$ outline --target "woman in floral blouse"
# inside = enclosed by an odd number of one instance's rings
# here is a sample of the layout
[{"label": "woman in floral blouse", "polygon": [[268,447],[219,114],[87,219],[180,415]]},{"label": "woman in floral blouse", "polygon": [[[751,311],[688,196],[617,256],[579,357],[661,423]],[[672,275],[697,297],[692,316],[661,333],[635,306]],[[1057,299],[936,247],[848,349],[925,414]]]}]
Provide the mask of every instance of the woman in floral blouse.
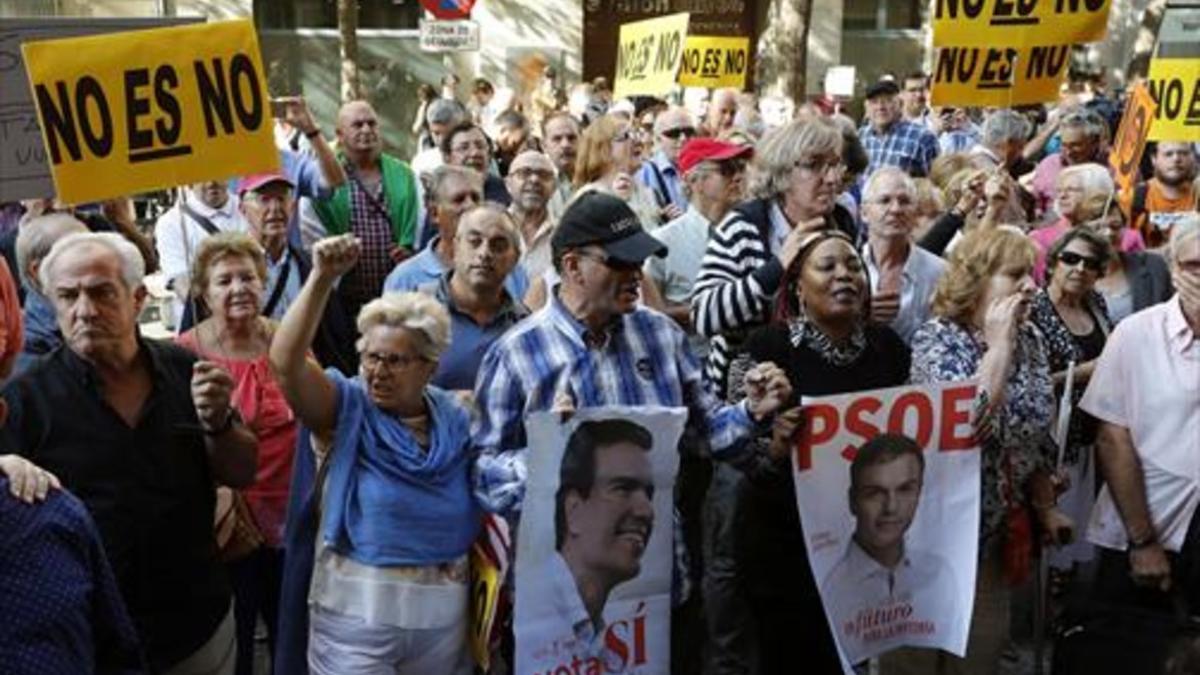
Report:
[{"label": "woman in floral blouse", "polygon": [[1055,407],[1051,375],[1042,339],[1027,319],[1035,288],[1031,275],[1038,249],[1015,228],[1001,227],[972,232],[957,245],[932,300],[935,318],[918,330],[913,339],[911,379],[914,384],[975,379],[979,385],[974,424],[982,452],[980,543],[976,598],[965,660],[925,650],[900,650],[884,657],[882,673],[967,673],[981,675],[996,672],[1002,650],[1009,638],[1010,586],[1024,583],[1030,571],[1031,530],[1029,518],[1035,514],[1046,532],[1060,533],[1072,527],[1068,518],[1057,509],[1051,474],[1055,455],[1050,433]]},{"label": "woman in floral blouse", "polygon": [[[1060,395],[1064,388],[1069,363],[1074,361],[1072,407],[1078,403],[1089,380],[1095,361],[1102,351],[1112,326],[1103,297],[1094,288],[1113,253],[1107,239],[1087,228],[1077,228],[1069,231],[1052,245],[1047,256],[1048,287],[1038,291],[1032,304],[1031,319],[1043,336],[1052,377]],[[1073,410],[1062,464],[1069,479],[1069,487],[1059,500],[1060,507],[1076,522],[1084,522],[1090,513],[1094,500],[1096,478],[1093,451],[1097,428],[1095,419],[1080,410]],[[1052,553],[1050,560],[1052,567],[1070,570],[1073,563],[1091,560],[1094,549],[1087,541],[1079,541]]]}]

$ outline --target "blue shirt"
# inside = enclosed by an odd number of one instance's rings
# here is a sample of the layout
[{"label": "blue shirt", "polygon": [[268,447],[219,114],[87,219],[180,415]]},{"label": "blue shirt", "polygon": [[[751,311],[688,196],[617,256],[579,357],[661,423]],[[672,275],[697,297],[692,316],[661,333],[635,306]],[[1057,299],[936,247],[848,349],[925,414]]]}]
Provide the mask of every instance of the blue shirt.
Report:
[{"label": "blue shirt", "polygon": [[931,164],[938,154],[939,150],[937,138],[925,126],[902,120],[894,122],[885,132],[877,132],[873,125],[867,124],[860,129],[859,136],[863,146],[870,159],[867,176],[882,166],[896,166],[913,176],[919,177],[928,175]]},{"label": "blue shirt", "polygon": [[[448,271],[437,254],[436,248],[440,239],[440,235],[432,240],[422,251],[396,266],[385,279],[383,292],[394,292],[417,291],[420,287],[436,282]],[[522,265],[518,264],[505,280],[505,288],[513,298],[524,298],[529,286],[529,278]]]},{"label": "blue shirt", "polygon": [[[319,162],[311,156],[286,150],[279,150],[280,171],[295,187],[296,196],[311,199],[328,199],[332,197],[334,190],[325,180],[322,175]],[[302,248],[299,220],[300,209],[296,208],[288,225],[289,241],[297,250]]]},{"label": "blue shirt", "polygon": [[549,410],[560,391],[571,396],[576,408],[616,405],[686,406],[690,410],[689,424],[709,440],[713,455],[723,459],[737,454],[756,429],[744,404],[724,405],[703,387],[700,366],[688,348],[685,334],[670,317],[643,307],[615,318],[601,347],[588,348],[583,338],[587,330],[552,293],[547,305],[501,337],[485,355],[476,386],[476,403],[480,413],[471,426],[476,455],[474,482],[476,498],[489,510],[506,515],[520,510],[527,475],[524,418],[530,413]]},{"label": "blue shirt", "polygon": [[418,290],[430,294],[447,308],[451,323],[451,340],[448,348],[440,356],[437,369],[431,381],[435,386],[448,390],[473,390],[476,378],[485,353],[505,332],[529,314],[525,306],[504,291],[501,308],[487,325],[480,325],[469,315],[457,309],[450,294],[449,283],[454,271],[448,271],[436,281],[422,286]]},{"label": "blue shirt", "polygon": [[0,625],[0,670],[9,675],[56,673],[145,673],[134,628],[116,585],[96,529],[84,505],[66,491],[52,490],[43,503],[28,505],[10,496],[8,479],[0,476],[0,577],[0,594],[3,616]]},{"label": "blue shirt", "polygon": [[682,178],[677,167],[660,151],[650,159],[643,163],[635,177],[641,184],[651,189],[660,208],[664,208],[670,204],[674,204],[683,209],[687,209],[689,203],[682,188]]}]

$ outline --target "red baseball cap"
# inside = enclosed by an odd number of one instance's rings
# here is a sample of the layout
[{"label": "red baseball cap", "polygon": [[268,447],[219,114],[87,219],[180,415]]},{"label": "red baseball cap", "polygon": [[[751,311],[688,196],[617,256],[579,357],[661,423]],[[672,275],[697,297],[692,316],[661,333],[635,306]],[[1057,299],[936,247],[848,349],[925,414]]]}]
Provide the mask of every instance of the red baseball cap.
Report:
[{"label": "red baseball cap", "polygon": [[282,174],[277,172],[266,172],[242,177],[238,184],[237,191],[238,195],[241,195],[248,191],[253,191],[271,183],[280,182],[285,184],[291,187],[295,187],[291,180]]},{"label": "red baseball cap", "polygon": [[679,166],[682,173],[686,174],[699,163],[706,161],[718,161],[752,155],[754,149],[750,146],[737,144],[706,137],[690,138],[682,147],[679,156]]}]

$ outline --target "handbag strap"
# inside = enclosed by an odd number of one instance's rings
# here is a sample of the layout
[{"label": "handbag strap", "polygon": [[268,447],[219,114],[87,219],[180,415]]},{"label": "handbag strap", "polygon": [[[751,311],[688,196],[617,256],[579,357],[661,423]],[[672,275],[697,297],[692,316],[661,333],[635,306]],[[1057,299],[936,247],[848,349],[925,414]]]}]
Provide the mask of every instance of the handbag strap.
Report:
[{"label": "handbag strap", "polygon": [[[383,203],[378,199],[372,191],[368,189],[359,177],[357,172],[350,163],[346,163],[344,167],[348,177],[357,185],[359,189],[365,196],[375,211],[384,218],[387,223],[389,228],[389,232],[395,232],[395,227],[390,214]],[[382,173],[381,175],[381,189],[383,186]]]},{"label": "handbag strap", "polygon": [[272,315],[282,296],[288,282],[292,265],[292,255],[291,246],[285,247],[285,254],[283,262],[283,270],[277,278],[271,293],[266,304],[263,308],[262,315],[268,317]]},{"label": "handbag strap", "polygon": [[200,214],[191,207],[187,202],[186,197],[180,201],[180,206],[181,212],[193,220],[210,235],[214,235],[220,232],[219,228],[208,218]]}]

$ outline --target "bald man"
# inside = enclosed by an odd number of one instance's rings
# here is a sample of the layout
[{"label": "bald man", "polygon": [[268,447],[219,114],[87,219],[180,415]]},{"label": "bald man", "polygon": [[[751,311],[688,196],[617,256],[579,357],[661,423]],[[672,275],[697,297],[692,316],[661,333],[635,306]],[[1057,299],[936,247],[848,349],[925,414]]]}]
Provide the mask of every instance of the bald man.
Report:
[{"label": "bald man", "polygon": [[715,90],[708,105],[705,122],[705,129],[708,134],[716,138],[733,127],[738,109],[738,90],[730,88]]},{"label": "bald man", "polygon": [[506,180],[506,186],[513,199],[507,210],[517,225],[523,242],[524,251],[521,260],[531,279],[540,277],[553,266],[550,242],[556,220],[550,216],[548,205],[556,185],[556,167],[549,157],[541,152],[529,150],[521,153],[512,161]]},{"label": "bald man", "polygon": [[362,305],[381,294],[384,280],[396,264],[411,254],[417,222],[419,201],[415,174],[405,162],[382,151],[382,141],[377,113],[366,101],[354,101],[343,105],[338,114],[336,131],[339,153],[348,181],[328,199],[315,200],[313,206],[327,234],[335,236],[350,232],[362,241],[362,251],[358,264],[342,280],[338,290],[348,316],[355,316]]},{"label": "bald man", "polygon": [[637,175],[638,181],[651,190],[659,207],[661,221],[665,223],[681,216],[687,210],[688,200],[682,185],[683,180],[678,163],[679,153],[684,143],[697,135],[695,124],[689,112],[681,107],[671,107],[657,116],[653,126],[656,153],[643,164]]}]

